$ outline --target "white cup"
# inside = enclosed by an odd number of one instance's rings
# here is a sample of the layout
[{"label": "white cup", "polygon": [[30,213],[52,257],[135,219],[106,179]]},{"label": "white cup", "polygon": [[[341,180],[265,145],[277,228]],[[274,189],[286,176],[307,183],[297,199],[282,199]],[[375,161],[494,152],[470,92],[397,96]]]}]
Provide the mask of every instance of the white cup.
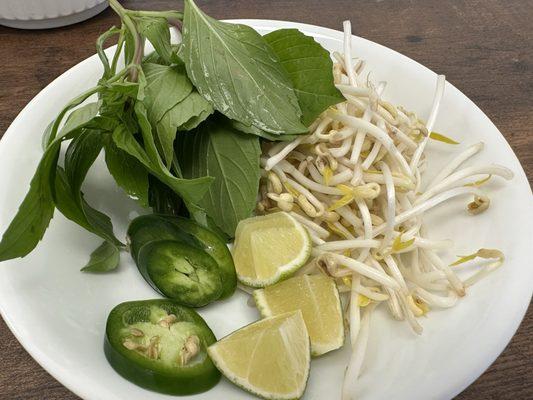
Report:
[{"label": "white cup", "polygon": [[108,5],[108,0],[0,0],[0,25],[16,28],[25,29],[45,29],[58,27],[73,24],[90,18],[104,10]]}]

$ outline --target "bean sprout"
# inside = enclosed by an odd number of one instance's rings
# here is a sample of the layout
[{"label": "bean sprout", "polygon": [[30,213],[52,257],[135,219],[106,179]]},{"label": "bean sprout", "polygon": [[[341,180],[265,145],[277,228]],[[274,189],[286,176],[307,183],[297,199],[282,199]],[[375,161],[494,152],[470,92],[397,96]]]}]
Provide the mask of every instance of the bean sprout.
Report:
[{"label": "bean sprout", "polygon": [[342,400],[349,400],[353,399],[354,387],[359,376],[361,368],[363,363],[368,341],[370,325],[370,320],[374,305],[371,305],[365,309],[360,323],[359,334],[356,341],[352,347],[354,349],[346,371],[342,391]]},{"label": "bean sprout", "polygon": [[[497,250],[481,249],[449,265],[441,253],[454,245],[451,240],[430,239],[426,235],[423,224],[426,213],[456,197],[474,196],[466,208],[471,215],[479,214],[490,208],[490,198],[479,188],[487,182],[489,177],[511,179],[514,174],[506,168],[494,164],[459,168],[484,148],[482,143],[473,144],[450,160],[428,184],[423,185],[424,172],[430,162],[426,149],[444,95],[445,79],[442,75],[437,76],[435,93],[427,122],[423,122],[415,113],[385,101],[382,97],[386,82],[373,84],[364,70],[365,61],[352,58],[350,22],[344,23],[344,54],[334,53],[334,81],[346,100],[324,112],[311,126],[308,134],[289,142],[277,143],[266,148],[261,159],[262,177],[257,210],[263,214],[277,208],[287,211],[307,229],[313,243],[312,260],[297,273],[324,273],[337,281],[339,290],[346,298],[344,317],[350,330],[352,353],[343,384],[343,399],[351,398],[364,359],[372,309],[385,303],[394,319],[406,322],[416,334],[423,333],[418,319],[435,308],[452,308],[472,285],[503,264],[504,255]],[[479,270],[466,278],[460,266],[477,258],[485,259]]]}]

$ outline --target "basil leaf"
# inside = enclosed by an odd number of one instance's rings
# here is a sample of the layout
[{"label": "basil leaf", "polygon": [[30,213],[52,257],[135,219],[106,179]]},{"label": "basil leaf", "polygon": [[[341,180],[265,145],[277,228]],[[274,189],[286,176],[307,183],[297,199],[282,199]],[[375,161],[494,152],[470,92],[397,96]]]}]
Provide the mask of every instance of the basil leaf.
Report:
[{"label": "basil leaf", "polygon": [[183,63],[179,57],[178,54],[180,48],[180,44],[171,44],[171,48],[172,54],[171,60],[167,60],[160,56],[158,52],[154,51],[150,53],[143,58],[142,64],[150,63],[169,66],[173,64],[178,64]]},{"label": "basil leaf", "polygon": [[149,63],[163,65],[169,66],[172,64],[167,62],[155,51],[153,51],[147,55],[143,58],[142,63],[143,65]]},{"label": "basil leaf", "polygon": [[99,92],[99,99],[101,103],[100,107],[99,112],[102,115],[116,116],[121,115],[124,111],[127,97],[124,93],[119,90],[113,90],[110,88],[106,88]]},{"label": "basil leaf", "polygon": [[170,40],[171,40],[168,22],[167,22],[166,18],[158,17],[148,17],[144,16],[135,18],[140,34],[148,39],[153,45],[155,50],[165,62],[169,64],[178,60],[172,48]]},{"label": "basil leaf", "polygon": [[212,118],[201,124],[193,133],[179,133],[177,141],[176,150],[184,177],[212,176],[216,179],[209,188],[207,195],[198,203],[218,227],[228,235],[233,237],[239,221],[250,216],[255,206],[259,184],[260,172],[259,158],[261,152],[258,138],[254,136],[244,135],[232,128],[230,124],[220,118]]},{"label": "basil leaf", "polygon": [[[160,146],[160,150],[166,166],[170,166],[173,156],[173,144],[175,137],[177,126],[186,122],[191,118],[202,111],[197,111],[197,114],[193,114],[193,106],[198,106],[207,103],[202,97],[194,91],[192,84],[188,78],[183,64],[178,65],[168,66],[153,64],[144,64],[143,70],[146,81],[143,102],[146,108],[148,118],[151,124],[156,127],[157,138]],[[171,111],[170,119],[167,115],[167,122],[163,123],[160,128],[157,124]],[[194,101],[197,97],[204,101],[202,104],[199,100]],[[197,94],[189,99],[191,93]]]},{"label": "basil leaf", "polygon": [[111,242],[117,246],[123,247],[125,245],[119,241],[114,235],[113,230],[113,226],[110,218],[105,214],[91,207],[85,200],[81,192],[81,207],[91,227],[93,232],[99,236]]},{"label": "basil leaf", "polygon": [[[69,208],[77,206],[83,217],[81,225],[86,228],[91,232],[118,246],[123,244],[114,236],[111,220],[107,215],[89,206],[85,200],[81,187],[89,169],[92,165],[101,151],[105,140],[103,132],[96,130],[84,130],[84,132],[73,140],[67,149],[65,157],[65,175],[72,195],[70,199],[74,202]],[[65,203],[66,199],[60,200]]]},{"label": "basil leaf", "polygon": [[233,128],[241,132],[250,134],[255,135],[261,137],[270,141],[291,141],[297,138],[299,135],[274,135],[264,131],[254,126],[248,126],[237,121],[231,121]]},{"label": "basil leaf", "polygon": [[198,177],[194,179],[184,179],[173,176],[163,163],[156,148],[153,138],[152,129],[147,117],[143,104],[138,102],[135,106],[135,111],[141,131],[145,148],[147,149],[147,153],[153,167],[152,170],[155,176],[170,187],[191,207],[203,198],[214,178],[208,176]]},{"label": "basil leaf", "polygon": [[177,104],[168,111],[163,116],[156,126],[158,136],[163,152],[166,164],[169,166],[174,154],[174,141],[176,137],[177,130],[192,130],[210,115],[214,112],[212,106],[197,92],[194,89],[185,99]]},{"label": "basil leaf", "polygon": [[300,121],[301,111],[291,83],[273,51],[260,34],[248,26],[217,21],[203,13],[192,0],[185,0],[183,27],[182,57],[185,63],[188,75],[200,93],[219,111],[228,117],[248,125],[253,125],[272,134],[295,134],[304,133],[308,130]]},{"label": "basil leaf", "polygon": [[11,259],[24,256],[31,252],[42,238],[54,213],[54,206],[52,189],[50,184],[57,160],[59,152],[60,142],[54,141],[45,152],[30,183],[30,188],[19,208],[17,213],[5,232],[0,243],[0,261]]},{"label": "basil leaf", "polygon": [[118,185],[123,188],[128,195],[136,200],[144,207],[148,207],[148,173],[143,165],[135,158],[131,156],[123,150],[119,149],[113,141],[109,141],[105,146],[105,158],[108,169]]},{"label": "basil leaf", "polygon": [[134,110],[137,121],[143,141],[145,151],[148,158],[153,165],[162,172],[166,169],[162,161],[158,151],[154,137],[154,132],[152,131],[152,127],[148,117],[148,114],[146,108],[143,103],[137,102],[134,106]]},{"label": "basil leaf", "polygon": [[151,128],[146,116],[142,109],[142,104],[137,103],[135,107],[139,109],[138,114],[141,118],[142,122],[141,126],[144,142],[148,150],[143,149],[132,134],[124,125],[118,126],[113,133],[113,139],[118,148],[122,149],[143,164],[148,171],[169,187],[182,198],[188,202],[195,204],[205,195],[212,180],[209,176],[196,179],[184,179],[173,176],[170,172],[164,165],[161,160],[151,136]]},{"label": "basil leaf", "polygon": [[65,156],[65,172],[69,183],[74,193],[80,190],[89,169],[92,165],[101,151],[103,145],[102,132],[97,130],[85,130],[78,136],[72,140],[67,149]]},{"label": "basil leaf", "polygon": [[199,115],[195,116],[191,118],[186,122],[180,126],[178,128],[179,131],[189,131],[194,129],[195,128],[208,118],[214,111],[215,110],[211,108],[211,109],[202,110]]},{"label": "basil leaf", "polygon": [[90,122],[92,122],[94,117],[98,114],[98,110],[99,106],[97,102],[93,102],[82,106],[72,111],[67,118],[64,125],[60,130],[58,135],[61,137],[69,134],[74,131],[82,128]]},{"label": "basil leaf", "polygon": [[[73,193],[72,189],[68,182],[65,172],[62,168],[58,167],[57,169],[55,182],[56,198],[55,205],[60,212],[68,219],[89,231],[98,235],[95,231],[95,226],[100,227],[104,230],[112,231],[112,224],[110,218],[106,215],[92,208],[85,200],[83,196],[79,198],[78,194]],[[119,244],[119,240],[113,239],[113,242]]]},{"label": "basil leaf", "polygon": [[[177,116],[171,114],[179,111],[183,117],[177,122],[180,122],[185,119],[187,121],[176,125],[178,131],[188,131],[195,128],[212,114],[213,114],[214,110],[210,103],[196,91],[193,91],[189,96],[176,106],[177,110],[173,108],[168,112],[172,122],[174,117],[178,120]],[[188,115],[189,119],[186,119]]]},{"label": "basil leaf", "polygon": [[[105,88],[105,92],[120,95],[126,96],[127,97],[136,98],[138,89],[138,83],[127,81],[123,81],[121,82],[117,82]],[[121,99],[122,103],[126,100],[123,96]]]},{"label": "basil leaf", "polygon": [[135,158],[148,169],[151,170],[152,168],[151,162],[148,156],[142,147],[124,125],[120,124],[114,131],[112,136],[113,140],[117,147],[121,149],[130,155]]},{"label": "basil leaf", "polygon": [[62,141],[73,138],[80,133],[80,129],[68,129],[49,143],[40,161],[36,171],[30,183],[30,188],[19,208],[17,213],[4,233],[0,242],[0,261],[16,258],[23,257],[31,252],[42,238],[53,216],[54,210],[55,173]]},{"label": "basil leaf", "polygon": [[104,241],[98,248],[94,250],[87,265],[81,269],[81,271],[98,273],[107,272],[116,269],[119,263],[120,259],[120,252],[118,248],[110,242]]},{"label": "basil leaf", "polygon": [[43,151],[45,151],[48,146],[49,142],[50,142],[50,138],[52,130],[55,120],[52,120],[47,126],[44,131],[41,140],[41,146]]},{"label": "basil leaf", "polygon": [[63,168],[57,167],[55,179],[55,206],[66,218],[74,222],[89,231],[91,231],[91,227],[82,209],[79,205],[76,198],[77,196],[74,195],[69,183],[67,177]]},{"label": "basil leaf", "polygon": [[147,110],[149,120],[153,123],[157,123],[166,112],[184,99],[194,89],[186,74],[185,68],[182,64],[178,65],[169,66],[154,64],[143,64],[143,70],[146,81],[144,96],[142,100]]},{"label": "basil leaf", "polygon": [[288,75],[292,83],[302,111],[302,122],[308,127],[319,115],[330,106],[346,100],[334,85],[332,60],[329,52],[325,49],[311,37],[305,35],[296,29],[279,29],[268,34],[263,37],[274,51]]},{"label": "basil leaf", "polygon": [[[99,103],[93,102],[84,105],[72,111],[68,116],[63,126],[60,130],[58,136],[60,137],[70,135],[76,130],[80,130],[88,124],[93,122],[93,118],[98,114]],[[49,145],[52,128],[55,120],[48,125],[43,134],[42,141],[43,151]]]}]

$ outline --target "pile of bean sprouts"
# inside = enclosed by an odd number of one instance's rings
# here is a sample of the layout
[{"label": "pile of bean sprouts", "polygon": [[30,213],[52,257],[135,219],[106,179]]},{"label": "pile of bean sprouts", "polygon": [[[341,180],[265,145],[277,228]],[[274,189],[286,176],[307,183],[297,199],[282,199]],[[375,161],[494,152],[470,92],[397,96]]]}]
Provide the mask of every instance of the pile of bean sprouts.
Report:
[{"label": "pile of bean sprouts", "polygon": [[[353,353],[345,373],[342,399],[352,399],[365,354],[371,314],[375,307],[385,303],[394,319],[406,321],[417,335],[423,331],[418,319],[432,308],[451,308],[471,285],[502,264],[504,258],[500,250],[482,249],[448,266],[438,253],[454,245],[450,240],[434,240],[426,237],[423,222],[424,213],[441,203],[459,196],[474,196],[466,209],[472,214],[478,214],[489,208],[490,200],[479,187],[493,175],[511,180],[513,173],[499,165],[461,166],[483,148],[483,143],[474,144],[449,161],[432,181],[423,185],[421,178],[428,162],[424,149],[431,138],[451,143],[447,137],[432,132],[445,86],[445,76],[438,76],[431,111],[425,123],[412,112],[391,104],[381,98],[386,83],[371,84],[365,71],[365,61],[351,57],[351,22],[344,21],[344,54],[334,53],[335,62],[333,69],[335,84],[347,100],[330,108],[312,124],[309,134],[290,142],[271,143],[264,146],[261,160],[262,174],[257,212],[263,214],[282,210],[289,213],[307,228],[314,245],[312,260],[297,273],[324,273],[336,280],[343,302],[346,321]],[[479,257],[484,260],[477,271],[463,280],[454,270],[456,266]]]}]

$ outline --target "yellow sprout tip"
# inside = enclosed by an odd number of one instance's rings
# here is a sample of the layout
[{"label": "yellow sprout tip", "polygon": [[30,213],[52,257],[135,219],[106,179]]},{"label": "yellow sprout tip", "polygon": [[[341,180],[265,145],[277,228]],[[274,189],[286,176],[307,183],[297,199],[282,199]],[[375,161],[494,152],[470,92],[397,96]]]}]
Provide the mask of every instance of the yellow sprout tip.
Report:
[{"label": "yellow sprout tip", "polygon": [[429,136],[431,139],[442,142],[448,144],[452,145],[456,145],[460,143],[442,134],[435,132],[431,132]]},{"label": "yellow sprout tip", "polygon": [[467,187],[478,187],[489,181],[491,179],[492,175],[489,175],[485,178],[481,179],[474,182],[468,183],[463,186]]}]

